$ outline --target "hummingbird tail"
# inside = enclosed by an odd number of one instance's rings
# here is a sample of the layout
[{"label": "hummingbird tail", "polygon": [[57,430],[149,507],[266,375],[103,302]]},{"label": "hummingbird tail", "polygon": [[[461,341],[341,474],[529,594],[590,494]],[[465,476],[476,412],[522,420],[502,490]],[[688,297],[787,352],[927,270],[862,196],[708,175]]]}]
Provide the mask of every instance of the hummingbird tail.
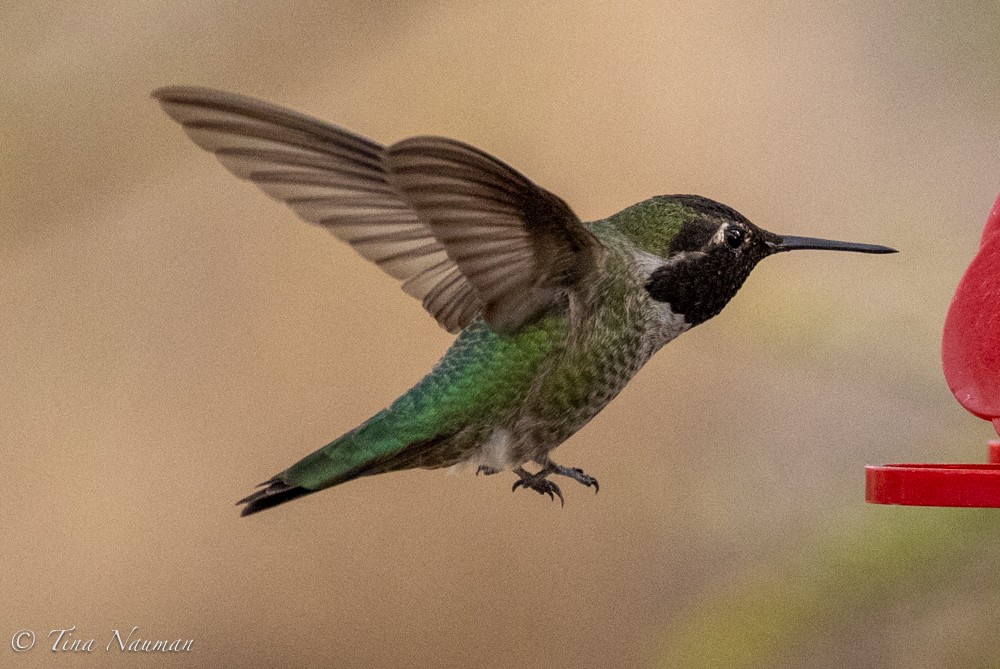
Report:
[{"label": "hummingbird tail", "polygon": [[365,423],[302,459],[284,471],[263,482],[257,491],[239,501],[236,505],[244,505],[240,516],[247,516],[324,489],[362,477],[410,468],[441,466],[434,456],[435,449],[450,435],[435,435],[426,439],[414,439],[408,435],[395,423],[387,423],[385,410]]},{"label": "hummingbird tail", "polygon": [[241,511],[240,516],[247,516],[309,494],[316,491],[299,486],[290,485],[277,476],[261,484],[262,489],[238,501],[237,505],[244,504],[246,505]]}]

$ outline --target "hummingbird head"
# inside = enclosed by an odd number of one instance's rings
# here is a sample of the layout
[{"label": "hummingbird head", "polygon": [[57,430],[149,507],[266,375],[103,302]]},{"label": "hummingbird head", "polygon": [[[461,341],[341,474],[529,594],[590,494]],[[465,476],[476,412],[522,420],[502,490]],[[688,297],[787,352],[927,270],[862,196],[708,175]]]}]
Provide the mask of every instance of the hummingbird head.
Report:
[{"label": "hummingbird head", "polygon": [[774,234],[755,225],[730,207],[700,196],[677,195],[656,197],[641,204],[641,216],[626,216],[620,229],[635,242],[647,260],[652,256],[656,260],[644,287],[656,302],[668,304],[672,313],[681,314],[692,327],[716,316],[735,295],[758,262],[771,255],[788,251],[806,249],[846,251],[866,253],[894,253],[894,249],[882,246]]}]

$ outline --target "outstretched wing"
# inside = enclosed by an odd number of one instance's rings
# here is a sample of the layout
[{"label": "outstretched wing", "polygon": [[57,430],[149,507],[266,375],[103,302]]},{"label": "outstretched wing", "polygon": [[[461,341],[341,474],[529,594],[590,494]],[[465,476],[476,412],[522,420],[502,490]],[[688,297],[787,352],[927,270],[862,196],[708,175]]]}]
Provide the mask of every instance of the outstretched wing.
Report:
[{"label": "outstretched wing", "polygon": [[388,181],[383,165],[383,147],[356,134],[298,113],[240,95],[196,87],[165,87],[152,93],[168,114],[181,125],[197,145],[214,154],[235,176],[255,182],[266,193],[288,204],[304,220],[321,225],[402,283],[403,290],[422,301],[425,308],[446,329],[454,333],[466,326],[483,308],[483,304],[430,229]]},{"label": "outstretched wing", "polygon": [[511,331],[528,322],[585,278],[603,251],[600,244],[561,199],[536,185],[508,165],[470,146],[443,138],[417,137],[387,148],[343,129],[273,105],[239,95],[195,87],[167,87],[152,94],[198,145],[214,154],[230,171],[292,207],[304,220],[321,225],[399,281],[450,333],[459,331],[480,314],[496,331]]},{"label": "outstretched wing", "polygon": [[510,331],[529,321],[554,302],[560,293],[576,288],[594,269],[604,249],[562,199],[538,186],[500,160],[464,143],[438,137],[416,137],[395,144],[386,149],[385,162],[392,182],[424,220],[484,303],[484,319],[496,331]]}]

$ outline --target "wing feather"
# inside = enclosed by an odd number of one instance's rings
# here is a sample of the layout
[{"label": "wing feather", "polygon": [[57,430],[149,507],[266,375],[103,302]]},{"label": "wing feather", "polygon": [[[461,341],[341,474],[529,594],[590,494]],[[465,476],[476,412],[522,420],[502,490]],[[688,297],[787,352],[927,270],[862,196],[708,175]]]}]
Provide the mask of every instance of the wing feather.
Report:
[{"label": "wing feather", "polygon": [[484,317],[494,330],[509,331],[521,326],[555,303],[562,294],[582,287],[603,251],[602,247],[561,199],[536,185],[515,170],[478,149],[456,141],[433,137],[416,137],[388,147],[384,156],[392,183],[422,217],[484,303]]},{"label": "wing feather", "polygon": [[604,249],[561,199],[536,185],[508,165],[471,146],[443,138],[417,137],[387,148],[341,128],[277,106],[235,94],[195,87],[171,87],[158,90],[153,95],[198,145],[214,154],[234,175],[254,182],[267,194],[286,203],[303,219],[323,227],[401,282],[403,290],[418,299],[443,327],[455,333],[480,315],[497,331],[515,331],[572,291],[580,291]]},{"label": "wing feather", "polygon": [[[354,133],[283,108],[235,94],[195,87],[171,87],[158,90],[153,94],[172,118],[180,123],[195,143],[214,154],[236,176],[254,182],[267,194],[288,204],[302,219],[322,226],[403,284],[404,291],[422,301],[424,306],[448,331],[457,332],[474,319],[484,305],[434,234],[388,179],[384,166],[384,147]],[[447,282],[445,286],[437,287],[437,281]]]}]

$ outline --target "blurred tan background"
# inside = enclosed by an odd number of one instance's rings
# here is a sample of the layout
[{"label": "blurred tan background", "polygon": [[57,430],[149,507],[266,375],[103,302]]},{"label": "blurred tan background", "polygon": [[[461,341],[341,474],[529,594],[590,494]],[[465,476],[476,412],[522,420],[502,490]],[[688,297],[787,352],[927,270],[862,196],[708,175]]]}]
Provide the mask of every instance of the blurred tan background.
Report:
[{"label": "blurred tan background", "polygon": [[[863,503],[863,464],[897,461],[983,461],[991,429],[954,403],[939,368],[939,341],[946,309],[1000,186],[1000,10],[995,2],[606,3],[368,2],[39,2],[0,5],[0,205],[0,539],[0,665],[7,667],[171,666],[214,667],[1000,667],[999,512],[881,507]],[[585,220],[602,217],[656,193],[698,193],[723,201],[772,231],[889,244],[902,251],[891,258],[804,253],[767,260],[723,314],[664,349],[612,405],[559,451],[559,458],[600,478],[600,495],[567,483],[567,507],[509,489],[513,479],[416,471],[362,480],[244,520],[232,504],[255,484],[365,419],[416,381],[445,350],[451,338],[388,278],[330,237],[232,176],[190,142],[147,96],[153,88],[170,83],[201,84],[252,94],[335,122],[384,142],[424,133],[456,137],[491,151],[566,199]],[[137,626],[150,638],[195,638],[194,652],[180,657],[107,654],[110,630]],[[44,634],[75,625],[78,639],[97,638],[93,654],[52,654]],[[38,647],[15,655],[9,637],[22,628],[36,631]]]}]

